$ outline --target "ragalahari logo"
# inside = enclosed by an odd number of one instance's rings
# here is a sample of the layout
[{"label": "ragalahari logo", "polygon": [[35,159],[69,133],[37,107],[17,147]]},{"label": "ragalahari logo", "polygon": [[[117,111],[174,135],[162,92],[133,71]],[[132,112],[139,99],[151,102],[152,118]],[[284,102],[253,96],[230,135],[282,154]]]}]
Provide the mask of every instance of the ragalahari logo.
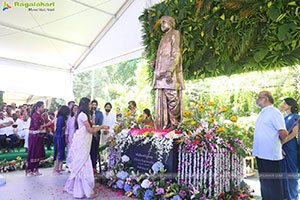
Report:
[{"label": "ragalahari logo", "polygon": [[3,9],[2,10],[4,11],[9,9],[12,8],[8,3],[4,2]]}]

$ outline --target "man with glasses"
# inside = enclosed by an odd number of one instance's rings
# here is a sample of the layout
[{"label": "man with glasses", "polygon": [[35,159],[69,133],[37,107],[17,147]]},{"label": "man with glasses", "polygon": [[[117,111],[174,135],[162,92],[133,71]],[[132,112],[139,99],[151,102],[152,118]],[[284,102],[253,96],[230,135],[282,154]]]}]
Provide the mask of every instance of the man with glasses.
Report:
[{"label": "man with glasses", "polygon": [[282,200],[283,198],[282,188],[281,185],[280,160],[282,160],[282,146],[281,141],[283,141],[288,134],[286,128],[283,116],[277,108],[273,107],[274,99],[269,91],[261,91],[258,96],[256,100],[257,106],[261,107],[262,109],[255,123],[254,139],[253,146],[253,156],[255,156],[257,161],[260,182],[261,184],[261,193],[263,200]]}]

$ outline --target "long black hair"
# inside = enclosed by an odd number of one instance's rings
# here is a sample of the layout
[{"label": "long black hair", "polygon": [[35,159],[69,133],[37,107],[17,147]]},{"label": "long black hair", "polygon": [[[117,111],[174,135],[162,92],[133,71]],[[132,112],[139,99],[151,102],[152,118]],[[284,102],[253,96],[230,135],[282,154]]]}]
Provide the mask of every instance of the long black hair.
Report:
[{"label": "long black hair", "polygon": [[147,108],[142,111],[144,112],[146,112],[144,113],[148,116],[146,117],[151,117],[151,113],[149,109],[147,109]]},{"label": "long black hair", "polygon": [[68,116],[70,112],[70,110],[68,106],[62,106],[59,110],[57,115],[57,119],[59,116],[62,116],[64,120],[67,120]]},{"label": "long black hair", "polygon": [[80,113],[82,112],[86,114],[88,119],[89,124],[92,126],[92,124],[90,118],[90,112],[89,107],[90,99],[85,97],[84,97],[80,99],[80,101],[78,110],[75,121],[75,129],[76,129],[80,128],[78,127],[78,123],[77,120]]},{"label": "long black hair", "polygon": [[291,112],[294,113],[298,113],[299,111],[299,106],[296,100],[292,98],[285,98],[284,101],[285,101],[287,105],[291,106]]},{"label": "long black hair", "polygon": [[71,117],[73,117],[75,115],[73,111],[74,107],[78,107],[78,105],[74,104],[71,109],[70,112]]},{"label": "long black hair", "polygon": [[44,103],[42,101],[38,101],[33,107],[31,114],[31,117],[37,110],[37,109],[41,107]]}]

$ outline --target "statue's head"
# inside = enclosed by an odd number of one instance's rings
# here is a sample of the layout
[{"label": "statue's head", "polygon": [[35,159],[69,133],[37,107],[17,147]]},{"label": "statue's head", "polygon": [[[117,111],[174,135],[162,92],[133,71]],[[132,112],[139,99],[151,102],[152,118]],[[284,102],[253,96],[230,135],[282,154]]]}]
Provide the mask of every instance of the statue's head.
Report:
[{"label": "statue's head", "polygon": [[175,19],[173,17],[167,16],[163,16],[161,19],[161,28],[163,32],[166,32],[171,29],[175,27],[176,23],[175,24]]}]

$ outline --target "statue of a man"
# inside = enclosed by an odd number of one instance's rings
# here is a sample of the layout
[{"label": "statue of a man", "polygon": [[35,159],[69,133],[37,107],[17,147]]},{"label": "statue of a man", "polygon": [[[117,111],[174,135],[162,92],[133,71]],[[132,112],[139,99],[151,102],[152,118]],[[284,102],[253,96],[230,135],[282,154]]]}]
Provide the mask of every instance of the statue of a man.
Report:
[{"label": "statue of a man", "polygon": [[163,16],[161,19],[161,27],[162,31],[166,33],[161,40],[158,48],[156,61],[155,66],[153,85],[153,89],[157,89],[156,100],[156,116],[155,125],[156,129],[165,129],[169,128],[173,130],[177,127],[178,123],[182,121],[182,112],[183,108],[182,99],[182,91],[184,88],[184,84],[182,68],[182,55],[181,57],[182,40],[181,33],[177,30],[174,29],[175,25],[175,19],[169,16]]}]

